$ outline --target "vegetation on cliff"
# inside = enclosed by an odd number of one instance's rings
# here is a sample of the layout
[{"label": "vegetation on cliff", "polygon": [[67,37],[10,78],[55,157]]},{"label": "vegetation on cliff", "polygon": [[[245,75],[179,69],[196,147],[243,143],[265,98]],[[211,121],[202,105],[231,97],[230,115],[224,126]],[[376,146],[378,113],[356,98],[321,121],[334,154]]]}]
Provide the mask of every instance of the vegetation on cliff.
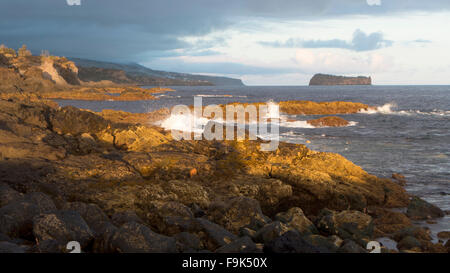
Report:
[{"label": "vegetation on cliff", "polygon": [[372,81],[371,77],[357,76],[359,77],[350,77],[340,76],[321,74],[315,74],[311,79],[309,84],[310,86],[315,85],[371,85]]}]

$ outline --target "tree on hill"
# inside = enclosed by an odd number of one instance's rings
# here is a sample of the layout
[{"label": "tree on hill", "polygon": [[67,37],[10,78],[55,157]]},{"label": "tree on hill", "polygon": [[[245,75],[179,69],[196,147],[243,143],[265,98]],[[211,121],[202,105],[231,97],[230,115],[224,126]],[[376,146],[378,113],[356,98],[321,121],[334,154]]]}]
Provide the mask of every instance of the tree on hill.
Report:
[{"label": "tree on hill", "polygon": [[18,55],[19,57],[23,57],[32,56],[32,54],[30,50],[28,50],[26,45],[23,45],[18,51]]}]

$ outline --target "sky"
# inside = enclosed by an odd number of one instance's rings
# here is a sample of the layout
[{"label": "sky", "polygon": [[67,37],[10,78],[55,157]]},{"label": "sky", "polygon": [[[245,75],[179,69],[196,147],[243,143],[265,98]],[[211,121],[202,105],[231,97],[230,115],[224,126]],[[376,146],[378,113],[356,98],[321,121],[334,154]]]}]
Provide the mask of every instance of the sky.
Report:
[{"label": "sky", "polygon": [[55,55],[125,63],[135,62],[153,69],[200,74],[226,76],[240,78],[248,85],[306,85],[314,73],[321,73],[354,76],[360,75],[371,76],[374,84],[381,85],[450,84],[450,1],[446,0],[235,0],[166,0],[159,1],[126,0],[0,0],[0,43],[16,49],[25,43],[36,55],[44,49]]}]

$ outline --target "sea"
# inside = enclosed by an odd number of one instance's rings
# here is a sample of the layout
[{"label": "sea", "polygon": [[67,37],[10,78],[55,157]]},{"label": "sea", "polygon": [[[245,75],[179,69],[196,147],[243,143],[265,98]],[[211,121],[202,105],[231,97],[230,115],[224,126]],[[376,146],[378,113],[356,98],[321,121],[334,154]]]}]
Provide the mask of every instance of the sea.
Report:
[{"label": "sea", "polygon": [[[224,104],[234,102],[274,102],[290,100],[337,101],[361,102],[372,106],[376,106],[376,110],[362,111],[356,114],[338,115],[351,122],[349,126],[337,128],[330,127],[314,128],[305,122],[322,116],[291,115],[286,118],[296,121],[280,123],[280,141],[304,144],[313,150],[338,153],[360,166],[366,171],[379,177],[390,178],[394,172],[405,176],[407,181],[406,187],[407,191],[422,198],[444,210],[450,210],[450,86],[375,86],[238,86],[170,87],[177,91],[157,94],[157,100],[127,102],[115,101],[95,101],[57,100],[60,106],[71,105],[80,108],[96,111],[111,109],[137,113],[143,113],[177,105],[193,105],[195,96],[201,97],[204,106],[212,104]],[[419,223],[430,228],[434,233],[445,230],[450,230],[450,216],[448,215],[435,224]]]}]

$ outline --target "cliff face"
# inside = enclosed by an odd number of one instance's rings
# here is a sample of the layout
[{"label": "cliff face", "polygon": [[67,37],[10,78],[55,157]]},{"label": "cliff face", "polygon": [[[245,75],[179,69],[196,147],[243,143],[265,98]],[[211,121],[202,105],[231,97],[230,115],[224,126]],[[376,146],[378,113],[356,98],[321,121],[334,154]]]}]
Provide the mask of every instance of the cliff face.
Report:
[{"label": "cliff face", "polygon": [[359,77],[350,77],[338,76],[322,74],[317,74],[313,76],[313,77],[310,81],[309,85],[363,85],[370,85],[372,84],[371,77],[357,76]]},{"label": "cliff face", "polygon": [[135,63],[125,64],[98,61],[75,58],[70,59],[76,64],[79,69],[79,76],[82,81],[92,81],[96,82],[104,80],[108,80],[115,83],[126,84],[169,86],[244,86],[243,82],[239,79],[215,76],[197,75],[182,73],[154,70]]}]

